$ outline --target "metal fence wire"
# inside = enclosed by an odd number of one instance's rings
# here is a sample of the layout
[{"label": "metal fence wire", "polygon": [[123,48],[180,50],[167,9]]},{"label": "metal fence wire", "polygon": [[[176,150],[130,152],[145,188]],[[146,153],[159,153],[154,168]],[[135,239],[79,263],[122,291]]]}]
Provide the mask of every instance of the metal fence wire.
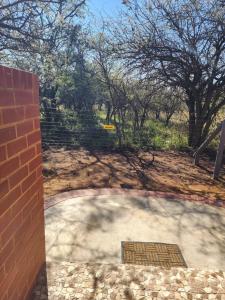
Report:
[{"label": "metal fence wire", "polygon": [[58,148],[62,147],[71,148],[78,148],[83,147],[93,149],[109,149],[113,147],[116,143],[117,138],[115,130],[108,130],[104,129],[104,120],[97,116],[94,111],[86,110],[80,111],[79,113],[68,110],[64,108],[46,108],[41,111],[41,121],[42,143],[44,149],[48,149],[50,147]]}]

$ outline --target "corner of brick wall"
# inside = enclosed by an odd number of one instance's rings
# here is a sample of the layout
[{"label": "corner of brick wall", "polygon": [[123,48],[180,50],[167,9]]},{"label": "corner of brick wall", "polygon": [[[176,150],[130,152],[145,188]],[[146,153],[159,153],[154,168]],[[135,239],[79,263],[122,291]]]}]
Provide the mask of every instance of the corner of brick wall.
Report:
[{"label": "corner of brick wall", "polygon": [[44,221],[43,202],[43,195],[41,145],[39,114],[39,86],[37,76],[27,72],[0,66],[0,299],[13,299],[18,300],[27,298],[38,273],[45,261]]}]

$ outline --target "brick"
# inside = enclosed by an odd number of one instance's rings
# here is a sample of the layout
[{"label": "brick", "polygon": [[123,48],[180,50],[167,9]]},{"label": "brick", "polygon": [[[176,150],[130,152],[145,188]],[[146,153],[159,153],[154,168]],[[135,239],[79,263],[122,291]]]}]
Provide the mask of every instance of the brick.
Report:
[{"label": "brick", "polygon": [[9,191],[9,185],[8,180],[3,181],[5,182],[0,183],[0,198],[4,197]]},{"label": "brick", "polygon": [[5,213],[0,216],[0,228],[2,232],[3,228],[6,228],[12,220],[12,214],[11,209],[8,209]]},{"label": "brick", "polygon": [[[17,299],[19,300],[30,299],[31,297],[30,287],[34,286],[32,285],[28,285],[27,287],[27,283],[26,281],[22,281],[20,285],[20,282],[17,283],[19,284],[17,289],[19,294],[18,293],[18,297]],[[30,294],[27,293],[30,292]]]},{"label": "brick", "polygon": [[41,139],[40,131],[36,131],[28,135],[27,139],[28,143],[28,145],[29,145],[39,142]]},{"label": "brick", "polygon": [[[11,270],[11,273],[7,274],[4,281],[3,282],[1,286],[0,284],[0,290],[3,291],[7,291],[7,293],[3,296],[7,298],[3,298],[3,300],[9,300],[8,295],[9,291],[8,289],[10,285],[11,282],[14,282],[15,279],[15,275],[17,274],[13,273],[14,269],[13,267]],[[10,260],[8,258],[7,262],[8,261],[8,259],[10,264]]]},{"label": "brick", "polygon": [[5,271],[7,275],[7,281],[8,281],[7,285],[8,287],[13,280],[14,282],[15,274],[16,276],[15,260],[14,255],[15,257],[15,251],[13,251],[8,257],[5,262]]},{"label": "brick", "polygon": [[39,104],[40,100],[39,99],[39,81],[37,76],[35,75],[33,75],[33,89],[34,103],[35,103]]},{"label": "brick", "polygon": [[0,87],[5,88],[12,88],[12,69],[6,67],[0,66]]},{"label": "brick", "polygon": [[29,121],[26,121],[17,125],[17,136],[19,137],[23,135],[25,135],[33,131],[34,128],[32,120],[27,120]]},{"label": "brick", "polygon": [[[27,290],[27,283],[26,276],[27,272],[22,272],[24,273],[18,272],[16,277],[14,281],[14,285],[12,284],[8,289],[13,291],[13,296],[11,298],[12,300],[16,299],[18,300],[22,300],[27,299],[23,293],[23,298],[21,294],[22,294],[23,290]],[[22,265],[21,266],[24,270],[24,266]],[[14,294],[14,291],[16,291],[16,294]],[[10,296],[9,294],[9,298],[10,300]]]},{"label": "brick", "polygon": [[23,223],[23,218],[22,213],[18,213],[18,214],[5,229],[3,233],[2,234],[2,240],[3,244],[7,242],[15,233]]},{"label": "brick", "polygon": [[36,145],[36,153],[37,155],[42,153],[42,147],[41,143],[40,143]]},{"label": "brick", "polygon": [[7,292],[3,295],[2,300],[8,300],[8,293]]},{"label": "brick", "polygon": [[16,107],[18,108],[13,108],[3,109],[2,112],[3,122],[4,124],[15,123],[24,120],[24,108],[22,107]]},{"label": "brick", "polygon": [[[45,259],[44,250],[44,228],[43,205],[43,185],[41,161],[40,125],[39,118],[39,88],[37,76],[31,74],[23,71],[2,67],[0,65],[0,124],[5,126],[0,131],[0,232],[0,298],[4,300],[25,299],[33,283],[37,273]],[[30,148],[26,148],[29,141]]]},{"label": "brick", "polygon": [[37,201],[38,201],[38,197],[36,194],[25,206],[23,209],[22,214],[23,212],[23,218],[27,218],[25,217],[30,214],[30,213],[34,207]]},{"label": "brick", "polygon": [[[24,218],[23,221],[15,234],[15,243],[16,249],[23,248],[23,251],[28,249],[24,249],[26,245],[26,247],[27,247],[26,243],[28,239],[32,233],[32,231],[31,233],[32,228],[35,224],[32,225],[30,215],[28,215],[25,220]],[[17,255],[18,259],[20,255]],[[29,231],[26,229],[29,228]],[[21,215],[22,217],[22,214]]]},{"label": "brick", "polygon": [[14,174],[10,176],[9,180],[9,184],[11,189],[25,179],[28,174],[28,166],[23,166],[23,167],[17,170]]},{"label": "brick", "polygon": [[[40,226],[40,222],[33,223],[30,218],[26,220],[24,220],[24,223],[18,231],[15,236],[15,247],[19,249],[23,249],[23,251],[18,257],[17,261],[16,261],[19,268],[25,271],[26,267],[26,270],[27,276],[34,276],[34,270],[32,270],[31,264],[36,264],[35,260],[34,262],[35,255],[37,251],[37,245],[40,245],[39,240],[37,238],[40,231],[38,228]],[[27,262],[25,268],[23,263],[23,261],[26,260]],[[31,229],[28,232],[27,228]]]},{"label": "brick", "polygon": [[26,105],[25,112],[25,117],[26,119],[30,118],[39,117],[39,106],[37,105],[28,105],[27,107]]},{"label": "brick", "polygon": [[40,129],[40,122],[39,118],[34,120],[33,119],[34,125],[35,130],[36,129]]},{"label": "brick", "polygon": [[14,248],[14,244],[12,239],[8,241],[0,252],[0,266],[3,265],[8,256],[11,254]]},{"label": "brick", "polygon": [[11,68],[4,67],[4,73],[6,85],[7,88],[12,88],[13,86],[12,70]]},{"label": "brick", "polygon": [[0,129],[0,140],[1,144],[3,144],[16,138],[16,132],[15,127],[6,127],[8,128],[4,128]]},{"label": "brick", "polygon": [[43,180],[41,176],[39,179],[38,178],[32,187],[31,187],[29,191],[30,191],[30,195],[32,196],[40,190],[43,186]]},{"label": "brick", "polygon": [[32,80],[33,74],[31,73],[16,69],[12,69],[12,73],[13,85],[15,89],[32,89]]},{"label": "brick", "polygon": [[36,176],[36,171],[34,172],[25,179],[22,184],[22,191],[23,193],[30,188],[31,185],[35,182]]},{"label": "brick", "polygon": [[18,211],[22,211],[22,210],[26,204],[27,202],[28,200],[29,202],[30,196],[30,190],[29,190],[23,194],[13,205],[11,208],[12,212],[12,217],[15,217],[18,212]]},{"label": "brick", "polygon": [[21,78],[21,71],[16,69],[12,69],[13,83],[13,85],[15,89],[20,88],[24,87],[23,86],[23,84]]},{"label": "brick", "polygon": [[[34,207],[31,212],[32,216],[32,220],[34,221],[35,217],[38,221],[41,217],[42,219],[44,209],[43,206],[43,202],[39,200],[39,201],[36,202]],[[40,217],[36,216],[40,214]]]},{"label": "brick", "polygon": [[16,91],[15,92],[15,104],[18,105],[25,105],[32,104],[33,100],[33,95],[32,90],[18,90]]},{"label": "brick", "polygon": [[6,146],[0,146],[0,162],[1,162],[5,160],[6,160]]},{"label": "brick", "polygon": [[0,215],[4,213],[15,201],[19,198],[21,194],[21,190],[20,187],[16,187],[16,188],[10,191],[5,197],[1,198],[0,199]]},{"label": "brick", "polygon": [[36,174],[37,178],[41,177],[42,175],[42,165],[40,165],[36,170]]},{"label": "brick", "polygon": [[12,217],[14,217],[17,213],[17,212],[22,210],[28,201],[30,201],[31,198],[34,197],[35,194],[38,193],[39,189],[40,189],[40,185],[42,185],[43,184],[42,179],[37,179],[35,183],[31,186],[29,190],[28,190],[16,201],[12,207]]},{"label": "brick", "polygon": [[[39,194],[38,193],[39,200],[43,200],[44,190],[43,184],[40,189]],[[40,177],[42,181],[43,183],[43,176]]]},{"label": "brick", "polygon": [[0,269],[0,278],[3,279],[4,279],[5,275],[5,273],[4,266],[1,266]]},{"label": "brick", "polygon": [[26,72],[24,74],[25,88],[28,89],[32,90],[33,84],[33,74]]},{"label": "brick", "polygon": [[19,159],[20,158],[17,157],[13,158],[7,161],[1,165],[0,170],[0,181],[3,178],[5,178],[13,172],[19,167]]},{"label": "brick", "polygon": [[25,89],[25,85],[24,74],[26,72],[16,69],[12,69],[13,83],[14,89]]},{"label": "brick", "polygon": [[6,90],[8,89],[1,90],[0,88],[0,107],[3,106],[10,106],[14,105],[14,94],[12,90]]},{"label": "brick", "polygon": [[41,156],[40,155],[38,156],[32,160],[29,164],[29,172],[31,172],[39,166],[42,162]]},{"label": "brick", "polygon": [[10,157],[16,154],[17,154],[24,149],[27,148],[27,142],[25,137],[22,137],[14,141],[9,143],[7,146],[8,157]]},{"label": "brick", "polygon": [[21,165],[25,164],[26,163],[31,160],[31,159],[35,157],[35,149],[36,148],[32,147],[20,154],[20,159]]},{"label": "brick", "polygon": [[0,86],[1,88],[6,87],[5,76],[4,71],[4,67],[2,66],[0,66]]},{"label": "brick", "polygon": [[28,72],[23,71],[14,69],[13,71],[14,87],[15,89],[32,90],[32,82],[33,74]]},{"label": "brick", "polygon": [[18,289],[15,289],[15,285],[17,282],[17,278],[15,278],[15,281],[11,282],[11,284],[8,289],[8,299],[6,300],[13,300],[18,299]]}]

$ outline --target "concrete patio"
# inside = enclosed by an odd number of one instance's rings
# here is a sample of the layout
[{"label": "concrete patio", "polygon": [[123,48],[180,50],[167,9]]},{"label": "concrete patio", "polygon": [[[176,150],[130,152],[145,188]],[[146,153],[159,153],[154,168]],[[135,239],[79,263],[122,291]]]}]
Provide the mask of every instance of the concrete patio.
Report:
[{"label": "concrete patio", "polygon": [[224,237],[225,227],[225,209],[196,202],[185,201],[161,195],[145,194],[141,191],[112,190],[67,192],[52,199],[54,204],[45,211],[46,248],[47,262],[103,263],[116,264],[121,263],[121,241],[135,241],[154,242],[173,243],[178,245],[189,268],[216,270],[225,270],[225,241]]},{"label": "concrete patio", "polygon": [[[195,200],[184,196],[182,201],[179,195],[163,193],[132,190],[110,189],[100,189],[98,190],[83,190],[66,192],[50,198],[45,203],[47,265],[40,274],[36,285],[31,296],[32,300],[46,299],[51,300],[134,300],[197,299],[210,299],[225,300],[225,242],[224,238],[225,222],[225,209],[191,201]],[[167,269],[158,267],[129,265],[121,264],[121,244],[124,240],[147,241],[171,243],[178,244],[189,268],[175,268]]]}]

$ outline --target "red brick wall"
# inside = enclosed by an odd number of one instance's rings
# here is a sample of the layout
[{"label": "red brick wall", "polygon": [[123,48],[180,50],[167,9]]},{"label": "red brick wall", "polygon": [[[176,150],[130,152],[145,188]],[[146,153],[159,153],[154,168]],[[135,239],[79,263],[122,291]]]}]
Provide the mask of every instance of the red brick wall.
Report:
[{"label": "red brick wall", "polygon": [[17,300],[26,298],[35,280],[36,276],[45,260],[44,235],[43,192],[41,159],[39,111],[38,80],[36,76],[30,73],[0,66],[0,299],[13,299]]}]

